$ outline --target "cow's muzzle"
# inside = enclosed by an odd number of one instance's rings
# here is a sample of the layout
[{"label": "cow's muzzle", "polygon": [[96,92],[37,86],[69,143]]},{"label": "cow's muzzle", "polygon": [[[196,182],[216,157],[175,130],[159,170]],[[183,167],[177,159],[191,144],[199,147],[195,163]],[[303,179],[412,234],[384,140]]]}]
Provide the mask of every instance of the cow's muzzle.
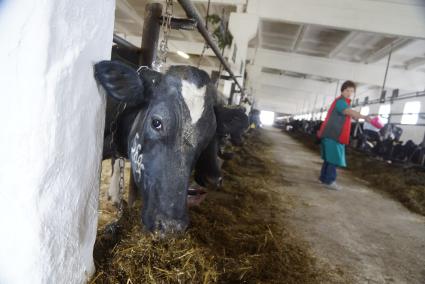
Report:
[{"label": "cow's muzzle", "polygon": [[158,215],[154,223],[154,225],[151,231],[156,235],[157,235],[161,238],[163,238],[169,236],[177,235],[183,233],[187,229],[188,225],[188,221],[186,221],[170,219],[164,216],[160,215]]}]

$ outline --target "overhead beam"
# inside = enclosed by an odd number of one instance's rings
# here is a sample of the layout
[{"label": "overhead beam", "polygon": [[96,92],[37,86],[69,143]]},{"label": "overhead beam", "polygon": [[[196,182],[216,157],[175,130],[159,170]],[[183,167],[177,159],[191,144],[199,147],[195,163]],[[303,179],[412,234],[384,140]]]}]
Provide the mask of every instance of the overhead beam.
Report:
[{"label": "overhead beam", "polygon": [[265,85],[253,89],[253,93],[256,103],[256,107],[262,110],[267,110],[285,113],[301,113],[310,112],[314,110],[319,110],[323,105],[324,99],[327,103],[333,99],[333,95],[331,96],[322,95],[318,93],[314,93],[298,91],[283,88],[264,86]]},{"label": "overhead beam", "polygon": [[140,24],[141,28],[143,24],[143,19],[136,11],[128,2],[127,0],[117,0],[116,3],[116,9],[118,9],[118,10],[129,18],[133,20],[136,24]]},{"label": "overhead beam", "polygon": [[[247,0],[210,0],[210,4],[213,5],[221,5],[236,6],[245,5],[247,2]],[[192,0],[193,3],[201,3],[208,4],[208,0]],[[155,2],[163,3],[167,2],[164,0],[155,0]]]},{"label": "overhead beam", "polygon": [[358,34],[358,32],[352,31],[353,32],[349,32],[343,40],[328,54],[328,58],[333,58],[337,56],[341,51],[349,45]]},{"label": "overhead beam", "polygon": [[[282,44],[272,43],[263,43],[262,47],[266,49],[272,49],[284,51],[297,52],[304,52],[309,53],[314,52],[315,54],[319,54],[322,56],[326,56],[328,52],[325,48],[317,48],[313,50],[312,49],[304,48],[297,47],[297,48],[293,50],[292,51],[290,47],[283,46]],[[305,39],[304,42],[306,42]]]},{"label": "overhead beam", "polygon": [[257,84],[275,86],[288,89],[299,91],[314,93],[319,93],[324,94],[333,95],[337,84],[335,83],[328,83],[310,79],[295,78],[293,77],[283,75],[262,73],[257,80]]},{"label": "overhead beam", "polygon": [[[126,35],[132,34],[132,32],[124,25],[126,24],[124,24],[119,21],[115,20],[114,25],[114,31],[118,33],[124,33]],[[141,40],[141,37],[140,38]]]},{"label": "overhead beam", "polygon": [[[301,73],[344,80],[350,79],[357,82],[375,85],[382,85],[385,72],[385,66],[370,64],[354,63],[340,60],[317,57],[277,51],[262,49],[258,49],[256,56],[255,64],[260,66]],[[400,69],[389,68],[386,84],[387,88],[396,88],[413,91],[423,90],[425,86],[425,73]]]},{"label": "overhead beam", "polygon": [[[210,0],[211,5],[212,4],[227,5],[237,6],[241,5],[245,5],[247,1],[248,0]],[[192,2],[204,3],[208,3],[208,0],[192,0]]]},{"label": "overhead beam", "polygon": [[412,42],[413,40],[405,38],[396,38],[390,43],[375,51],[364,60],[365,63],[373,63],[380,60],[385,57],[390,53],[390,51],[394,52],[398,50],[399,50]]},{"label": "overhead beam", "polygon": [[418,59],[414,59],[407,63],[406,66],[405,65],[406,70],[413,70],[425,65],[425,58],[420,58]]},{"label": "overhead beam", "polygon": [[327,101],[334,99],[334,94],[324,94],[320,92],[314,92],[295,90],[289,88],[281,87],[275,87],[266,85],[262,85],[253,89],[254,95],[256,99],[273,101],[273,104],[277,105],[298,104],[296,105],[305,104],[305,110],[310,111],[314,109],[320,109],[323,105],[324,98]]},{"label": "overhead beam", "polygon": [[261,47],[268,49],[274,49],[286,51],[290,51],[290,49],[286,47],[281,44],[271,43],[263,43]]},{"label": "overhead beam", "polygon": [[302,102],[306,100],[314,99],[316,95],[315,93],[297,90],[290,89],[286,88],[267,85],[260,85],[253,89],[255,97],[258,99],[273,99],[275,104],[296,103],[301,101]]},{"label": "overhead beam", "polygon": [[[174,40],[169,40],[168,43],[169,51],[172,52],[176,52],[179,50],[189,54],[201,55],[204,47],[204,42],[193,42]],[[215,58],[215,55],[211,48],[207,48],[205,51],[204,56],[214,56]]]},{"label": "overhead beam", "polygon": [[[203,42],[192,42],[176,40],[168,40],[168,44],[169,52],[171,52],[175,53],[179,50],[189,54],[197,55],[201,55],[204,44]],[[126,34],[125,39],[131,43],[136,46],[140,46],[141,44],[141,37],[139,36],[132,36],[127,35]],[[211,56],[215,57],[215,55],[211,49],[207,49],[204,54],[205,57]],[[120,23],[116,23],[118,27],[120,27]],[[121,26],[121,31],[125,33],[125,29],[123,31]]]},{"label": "overhead beam", "polygon": [[293,36],[280,33],[276,32],[268,32],[262,31],[262,36],[264,37],[268,37],[282,39],[290,40],[293,39]]},{"label": "overhead beam", "polygon": [[272,101],[274,100],[266,99],[258,99],[260,100],[256,100],[256,108],[262,110],[277,112],[282,113],[291,113],[289,114],[295,113],[297,106],[298,105],[294,103],[290,103],[282,105],[277,105]]},{"label": "overhead beam", "polygon": [[259,41],[259,45],[257,46],[261,47],[262,46],[264,41],[263,38],[263,26],[262,21],[259,21],[258,28]]},{"label": "overhead beam", "polygon": [[298,29],[294,40],[292,45],[291,50],[292,52],[296,52],[299,47],[300,44],[306,31],[307,27],[306,25],[300,25]]},{"label": "overhead beam", "polygon": [[288,97],[282,97],[284,96],[279,97],[273,94],[263,94],[259,97],[259,92],[254,92],[254,96],[256,104],[256,108],[261,110],[265,110],[277,112],[290,113],[294,113],[298,111],[300,112],[308,109],[305,106],[302,111],[300,105],[301,107],[306,100],[308,100],[304,97],[298,97],[298,99],[292,99]]},{"label": "overhead beam", "polygon": [[394,1],[348,0],[270,0],[266,1],[262,0],[249,0],[247,9],[248,13],[257,14],[263,19],[295,23],[319,25],[339,29],[352,30],[415,38],[425,38],[425,1]]}]

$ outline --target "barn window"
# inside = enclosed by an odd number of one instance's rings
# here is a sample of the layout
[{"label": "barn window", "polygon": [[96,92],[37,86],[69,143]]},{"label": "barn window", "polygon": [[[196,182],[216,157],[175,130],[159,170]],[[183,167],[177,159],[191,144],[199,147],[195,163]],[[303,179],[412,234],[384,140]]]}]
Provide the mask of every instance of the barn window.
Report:
[{"label": "barn window", "polygon": [[401,121],[401,124],[416,124],[418,119],[418,114],[420,109],[421,103],[418,101],[415,101],[411,102],[407,102],[404,107],[403,114]]},{"label": "barn window", "polygon": [[274,121],[274,112],[270,111],[261,111],[260,114],[260,120],[263,125],[272,125]]},{"label": "barn window", "polygon": [[388,123],[389,116],[391,111],[391,105],[389,104],[384,104],[386,105],[382,105],[379,107],[379,111],[378,113],[382,120],[385,124]]}]

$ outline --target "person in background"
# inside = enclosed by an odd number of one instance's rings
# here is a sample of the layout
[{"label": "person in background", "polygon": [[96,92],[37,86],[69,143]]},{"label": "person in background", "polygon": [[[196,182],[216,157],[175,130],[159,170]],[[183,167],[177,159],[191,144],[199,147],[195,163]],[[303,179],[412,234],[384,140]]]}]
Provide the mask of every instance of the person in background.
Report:
[{"label": "person in background", "polygon": [[318,138],[321,139],[321,155],[324,162],[323,163],[319,179],[321,183],[325,184],[329,189],[338,190],[340,189],[336,182],[337,174],[336,167],[346,167],[345,150],[345,145],[349,144],[351,125],[351,118],[358,119],[363,119],[368,122],[372,120],[367,116],[362,115],[358,112],[351,109],[351,101],[350,99],[355,92],[357,86],[351,81],[345,81],[341,87],[341,95],[334,100],[329,109],[327,115],[318,132]]},{"label": "person in background", "polygon": [[260,111],[258,109],[252,108],[249,114],[249,120],[250,128],[257,128],[261,127],[261,124],[259,116],[260,116]]}]

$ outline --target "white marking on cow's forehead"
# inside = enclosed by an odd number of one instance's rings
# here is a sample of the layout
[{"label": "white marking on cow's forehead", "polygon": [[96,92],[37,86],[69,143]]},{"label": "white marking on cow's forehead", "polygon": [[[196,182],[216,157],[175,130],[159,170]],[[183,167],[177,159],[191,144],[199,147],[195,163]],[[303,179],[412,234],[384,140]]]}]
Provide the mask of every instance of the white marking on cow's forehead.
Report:
[{"label": "white marking on cow's forehead", "polygon": [[189,110],[192,124],[196,123],[202,115],[204,108],[206,86],[199,88],[194,84],[188,81],[182,80],[182,95],[187,106]]}]

